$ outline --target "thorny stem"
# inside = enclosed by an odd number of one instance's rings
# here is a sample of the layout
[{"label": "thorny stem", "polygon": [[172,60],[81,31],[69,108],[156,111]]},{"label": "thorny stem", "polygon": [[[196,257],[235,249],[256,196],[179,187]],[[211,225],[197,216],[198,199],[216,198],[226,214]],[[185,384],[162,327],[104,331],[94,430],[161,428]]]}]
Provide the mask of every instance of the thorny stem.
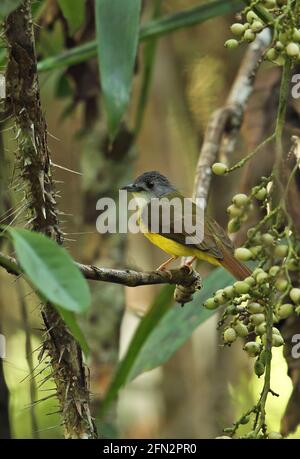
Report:
[{"label": "thorny stem", "polygon": [[[18,153],[16,160],[26,192],[27,206],[30,211],[30,225],[32,229],[46,234],[62,244],[62,234],[60,230],[51,170],[50,156],[48,147],[46,122],[41,107],[39,86],[30,0],[24,0],[18,8],[5,19],[5,35],[8,47],[8,61],[6,71],[7,95],[7,106],[15,121],[17,132]],[[69,438],[93,438],[97,436],[94,424],[90,416],[88,381],[83,362],[80,348],[56,310],[51,304],[47,303],[41,307],[41,312],[46,329],[45,351],[48,352],[53,370],[53,377],[57,390],[56,394],[62,411],[65,436]]]}]

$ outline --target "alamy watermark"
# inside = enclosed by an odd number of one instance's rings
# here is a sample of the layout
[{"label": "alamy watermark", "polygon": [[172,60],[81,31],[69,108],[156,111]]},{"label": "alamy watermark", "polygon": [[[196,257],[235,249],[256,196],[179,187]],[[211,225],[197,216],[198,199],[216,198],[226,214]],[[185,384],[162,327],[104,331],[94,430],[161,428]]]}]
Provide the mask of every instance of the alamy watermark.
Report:
[{"label": "alamy watermark", "polygon": [[4,335],[0,334],[0,358],[4,359],[6,356],[6,340]]},{"label": "alamy watermark", "polygon": [[100,212],[96,222],[97,231],[102,234],[107,233],[125,233],[129,232],[135,234],[139,232],[145,233],[174,234],[185,234],[185,244],[198,244],[203,241],[204,233],[204,201],[201,197],[194,202],[188,198],[182,198],[176,197],[169,199],[164,197],[148,200],[141,197],[137,200],[136,198],[128,199],[127,191],[120,190],[118,204],[114,199],[107,197],[100,198],[97,202],[96,207]]},{"label": "alamy watermark", "polygon": [[291,82],[295,85],[292,87],[291,94],[294,99],[299,99],[300,97],[300,74],[294,74],[292,77]]},{"label": "alamy watermark", "polygon": [[2,74],[0,74],[0,99],[2,99],[6,98],[6,85],[5,76]]}]

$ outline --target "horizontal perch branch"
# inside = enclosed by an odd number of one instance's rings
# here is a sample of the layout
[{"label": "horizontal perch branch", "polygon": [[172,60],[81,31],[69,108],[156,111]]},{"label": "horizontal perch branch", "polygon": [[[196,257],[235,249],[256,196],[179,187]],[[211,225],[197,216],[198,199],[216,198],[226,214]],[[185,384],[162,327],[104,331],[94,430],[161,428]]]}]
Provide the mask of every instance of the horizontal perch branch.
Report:
[{"label": "horizontal perch branch", "polygon": [[[100,268],[95,266],[76,263],[76,264],[86,279],[114,283],[133,287],[145,285],[162,284],[167,284],[180,285],[186,287],[194,285],[200,281],[200,276],[196,271],[191,271],[186,267],[182,267],[179,269],[160,271],[142,272],[129,269],[123,270],[104,268]],[[16,259],[0,253],[0,264],[8,273],[16,275],[22,274],[22,271]]]}]

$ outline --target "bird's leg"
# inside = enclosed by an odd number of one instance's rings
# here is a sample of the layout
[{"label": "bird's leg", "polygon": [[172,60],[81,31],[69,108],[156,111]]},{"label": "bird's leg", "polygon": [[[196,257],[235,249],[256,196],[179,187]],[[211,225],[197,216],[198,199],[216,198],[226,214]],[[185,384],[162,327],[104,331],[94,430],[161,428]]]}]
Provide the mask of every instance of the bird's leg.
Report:
[{"label": "bird's leg", "polygon": [[191,258],[191,260],[183,264],[185,265],[182,266],[185,266],[189,268],[190,272],[192,271],[192,266],[193,262],[198,258],[195,256]]},{"label": "bird's leg", "polygon": [[164,271],[166,268],[170,263],[178,258],[177,256],[172,256],[172,257],[160,265],[156,270],[157,271]]}]

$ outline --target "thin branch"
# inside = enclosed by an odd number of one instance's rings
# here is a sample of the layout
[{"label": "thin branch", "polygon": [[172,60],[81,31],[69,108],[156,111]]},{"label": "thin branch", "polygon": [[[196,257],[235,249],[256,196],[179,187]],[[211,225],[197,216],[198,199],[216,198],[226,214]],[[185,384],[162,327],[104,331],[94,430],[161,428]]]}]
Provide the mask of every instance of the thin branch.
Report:
[{"label": "thin branch", "polygon": [[249,47],[242,62],[238,73],[226,102],[224,106],[213,113],[209,121],[200,153],[195,176],[194,189],[194,196],[198,198],[204,198],[205,202],[207,201],[211,180],[211,167],[218,157],[224,162],[228,163],[230,157],[234,150],[248,100],[253,90],[255,75],[264,52],[271,39],[271,35],[269,30],[265,29]]},{"label": "thin branch", "polygon": [[[194,271],[190,271],[185,267],[178,269],[160,271],[142,272],[129,269],[125,270],[121,270],[106,268],[100,268],[95,266],[76,263],[76,264],[86,279],[114,283],[133,287],[145,285],[164,284],[180,285],[188,287],[200,282],[200,275]],[[9,274],[18,275],[22,274],[22,270],[18,264],[17,260],[0,252],[0,264]]]}]

